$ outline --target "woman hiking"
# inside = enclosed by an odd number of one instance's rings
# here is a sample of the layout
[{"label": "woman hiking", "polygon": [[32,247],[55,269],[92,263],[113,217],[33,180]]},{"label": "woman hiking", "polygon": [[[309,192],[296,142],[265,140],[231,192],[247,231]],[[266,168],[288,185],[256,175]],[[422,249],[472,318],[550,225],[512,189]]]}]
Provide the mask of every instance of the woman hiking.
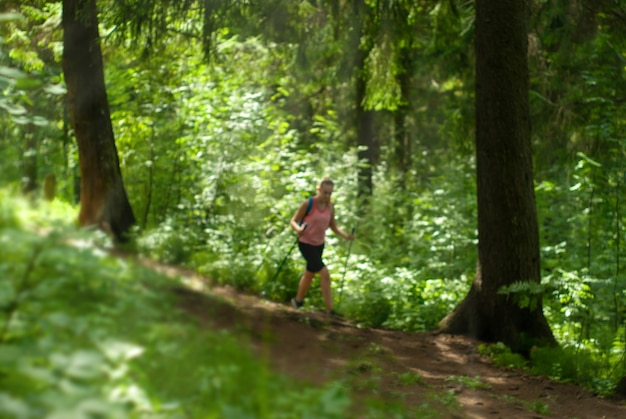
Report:
[{"label": "woman hiking", "polygon": [[346,233],[336,225],[334,211],[334,205],[331,200],[334,184],[330,178],[323,178],[317,188],[317,194],[302,203],[292,218],[290,223],[291,227],[299,237],[298,243],[300,251],[306,262],[306,268],[300,280],[297,295],[291,300],[293,307],[297,309],[303,306],[305,296],[315,275],[319,274],[322,294],[326,307],[326,312],[331,315],[339,315],[333,309],[330,274],[322,259],[325,242],[325,233],[329,227],[334,233],[347,240],[354,240],[355,235]]}]

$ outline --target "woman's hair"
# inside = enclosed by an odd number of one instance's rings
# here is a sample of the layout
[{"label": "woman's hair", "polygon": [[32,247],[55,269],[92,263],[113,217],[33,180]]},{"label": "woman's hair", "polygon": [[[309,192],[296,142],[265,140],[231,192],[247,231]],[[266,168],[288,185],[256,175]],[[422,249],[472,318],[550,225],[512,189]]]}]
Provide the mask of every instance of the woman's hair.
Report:
[{"label": "woman's hair", "polygon": [[332,179],[328,177],[324,177],[320,182],[319,186],[321,187],[321,186],[325,185],[334,186],[334,183]]}]

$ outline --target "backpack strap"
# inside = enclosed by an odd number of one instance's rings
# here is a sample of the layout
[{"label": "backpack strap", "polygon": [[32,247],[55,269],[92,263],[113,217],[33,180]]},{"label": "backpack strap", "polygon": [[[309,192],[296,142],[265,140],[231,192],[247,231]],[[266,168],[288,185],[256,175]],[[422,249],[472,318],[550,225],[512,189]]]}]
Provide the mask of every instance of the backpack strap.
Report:
[{"label": "backpack strap", "polygon": [[314,198],[312,197],[310,197],[308,201],[309,201],[308,203],[307,212],[306,210],[305,216],[309,214],[311,211],[313,206]]},{"label": "backpack strap", "polygon": [[304,216],[300,221],[299,225],[303,225],[302,224],[307,215],[312,211],[313,205],[313,197],[310,197],[308,200],[308,205]]}]

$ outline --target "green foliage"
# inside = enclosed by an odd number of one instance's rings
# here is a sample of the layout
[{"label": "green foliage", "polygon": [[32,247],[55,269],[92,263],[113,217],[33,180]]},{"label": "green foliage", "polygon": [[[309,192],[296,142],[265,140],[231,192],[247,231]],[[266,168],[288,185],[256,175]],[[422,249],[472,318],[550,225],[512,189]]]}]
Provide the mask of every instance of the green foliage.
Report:
[{"label": "green foliage", "polygon": [[547,404],[543,402],[538,401],[534,402],[527,402],[525,403],[530,410],[541,415],[550,415],[550,410],[548,404]]},{"label": "green foliage", "polygon": [[538,283],[530,281],[518,281],[502,287],[498,290],[498,294],[509,296],[512,296],[513,301],[521,308],[527,308],[531,311],[535,311],[542,298],[544,291],[544,287]]},{"label": "green foliage", "polygon": [[138,238],[139,249],[144,252],[146,256],[168,263],[180,265],[188,264],[194,252],[193,245],[198,242],[197,235],[195,229],[178,227],[174,220],[169,219],[162,223],[158,229],[151,230],[145,234]]},{"label": "green foliage", "polygon": [[[13,194],[6,189],[0,189],[0,228],[6,228],[18,226],[18,227],[22,227],[25,220],[19,214],[24,214],[24,210],[28,210],[30,207],[25,200],[12,200]],[[21,210],[15,211],[17,206]]]},{"label": "green foliage", "polygon": [[543,402],[539,401],[530,401],[520,400],[516,397],[508,395],[503,395],[501,398],[509,403],[511,403],[521,406],[519,407],[524,407],[536,413],[543,415],[550,415],[551,413],[547,404]]},{"label": "green foliage", "polygon": [[367,85],[365,102],[366,108],[378,110],[397,110],[398,105],[402,103],[401,89],[397,77],[399,72],[404,70],[397,64],[398,60],[392,49],[392,45],[389,39],[385,38],[380,44],[373,47],[366,62],[365,68],[369,81]]},{"label": "green foliage", "polygon": [[483,344],[479,345],[479,353],[489,356],[494,363],[499,366],[526,370],[533,374],[544,376],[557,381],[570,382],[576,383],[601,396],[609,396],[614,390],[616,385],[623,375],[615,366],[623,363],[625,346],[623,341],[616,341],[611,351],[607,352],[594,349],[590,342],[585,345],[554,347],[533,347],[530,352],[530,357],[527,361],[521,355],[513,353],[505,344],[499,343],[489,345]]},{"label": "green foliage", "polygon": [[14,418],[47,417],[141,417],[189,415],[195,417],[229,417],[238,416],[275,417],[275,412],[282,412],[287,417],[344,417],[349,401],[344,391],[335,383],[319,389],[294,384],[273,374],[229,335],[203,330],[176,308],[170,280],[134,263],[113,258],[89,244],[92,237],[58,230],[46,237],[28,232],[8,223],[12,218],[3,217],[6,221],[0,232],[0,268],[3,278],[0,302],[0,357],[1,361],[0,396],[0,416]]},{"label": "green foliage", "polygon": [[77,208],[62,201],[56,200],[50,202],[42,201],[37,201],[36,203],[23,197],[19,197],[15,191],[11,188],[2,188],[0,191],[0,229],[9,228],[29,229],[36,231],[44,232],[48,231],[52,228],[60,228],[69,226],[73,224],[77,218],[78,212]]},{"label": "green foliage", "polygon": [[496,365],[509,368],[525,368],[527,364],[526,360],[519,354],[511,352],[511,349],[501,342],[489,345],[485,344],[480,344],[478,348],[480,354],[489,356]]},{"label": "green foliage", "polygon": [[0,21],[0,133],[0,186],[20,186],[33,196],[38,196],[37,190],[44,176],[53,172],[57,179],[57,194],[68,200],[71,196],[72,180],[70,176],[70,148],[62,131],[64,86],[60,74],[60,63],[56,60],[60,51],[54,31],[60,17],[61,5],[42,2],[31,3],[16,10],[21,13],[5,15]]},{"label": "green foliage", "polygon": [[456,411],[460,410],[461,406],[457,399],[456,395],[453,390],[449,390],[440,394],[429,394],[430,398],[434,400],[452,410],[456,410]]},{"label": "green foliage", "polygon": [[392,304],[389,298],[390,294],[385,289],[385,284],[378,279],[376,267],[371,265],[365,259],[358,262],[351,262],[356,266],[350,274],[346,276],[342,297],[341,306],[343,311],[352,318],[366,326],[371,327],[378,327],[384,324],[388,318],[391,311]]},{"label": "green foliage", "polygon": [[[335,301],[349,318],[365,325],[415,331],[432,329],[464,297],[476,270],[477,251],[475,165],[473,159],[473,73],[471,45],[474,14],[472,3],[365,2],[361,46],[369,52],[363,69],[354,69],[356,23],[349,3],[296,2],[212,2],[216,8],[205,16],[190,2],[159,3],[136,0],[114,3],[102,9],[103,47],[108,95],[124,183],[139,221],[138,245],[142,253],[165,262],[188,266],[217,281],[285,302],[294,295],[303,265],[296,249],[276,274],[294,239],[287,225],[299,202],[313,194],[319,178],[328,174],[338,182],[334,196],[339,224],[346,230],[356,224],[358,238],[348,259],[346,244],[329,234],[325,258],[331,270]],[[626,306],[624,259],[624,110],[620,93],[626,90],[623,61],[625,33],[611,2],[595,2],[585,13],[562,2],[540,2],[533,7],[529,52],[536,195],[541,237],[542,283],[516,283],[502,289],[524,307],[534,307],[540,300],[557,340],[579,360],[548,374],[585,382],[597,389],[609,389],[617,377],[626,375],[624,334]],[[57,175],[60,200],[45,208],[73,223],[77,209],[62,202],[75,202],[79,160],[62,101],[60,3],[36,2],[16,6],[20,14],[0,14],[0,183],[17,189],[27,179],[37,185],[48,172]],[[354,148],[354,76],[366,79],[366,107],[375,111],[374,128],[378,146],[374,177],[374,194],[367,205],[357,199],[357,171],[363,167]],[[22,227],[43,230],[59,223],[33,219],[27,202],[8,204],[0,191],[0,228]],[[313,308],[324,306],[319,292],[313,286],[306,303]],[[517,365],[512,353],[498,355],[506,365]],[[588,370],[603,371],[596,383],[588,378]]]},{"label": "green foliage", "polygon": [[405,386],[422,383],[423,379],[423,377],[419,374],[408,371],[404,373],[400,373],[396,376],[401,385]]},{"label": "green foliage", "polygon": [[373,326],[383,326],[401,330],[420,331],[435,329],[439,321],[453,308],[455,303],[466,293],[467,284],[461,281],[430,279],[422,279],[419,272],[399,268],[386,276],[381,267],[373,266],[362,258],[362,262],[352,262],[353,269],[346,277],[344,288],[345,310],[348,315],[366,324]]},{"label": "green foliage", "polygon": [[624,346],[621,344],[613,349],[615,360],[611,360],[609,355],[593,350],[588,347],[574,347],[568,346],[560,348],[535,348],[531,353],[531,371],[536,374],[550,377],[555,380],[577,383],[602,396],[607,396],[612,393],[621,376],[617,374],[613,366],[616,360],[623,358]]},{"label": "green foliage", "polygon": [[472,276],[476,265],[468,262],[476,258],[476,206],[473,162],[462,159],[446,160],[443,156],[431,154],[425,150],[422,157],[417,157],[416,165],[421,167],[420,172],[411,175],[412,184],[405,193],[398,193],[398,179],[389,176],[386,170],[382,169],[376,172],[377,199],[368,206],[368,217],[360,221],[360,239],[369,244],[368,254],[388,266],[405,267],[422,271],[426,277],[448,279]]},{"label": "green foliage", "polygon": [[453,376],[446,379],[447,382],[454,382],[462,384],[465,387],[471,389],[490,389],[491,385],[482,381],[480,376],[471,377],[463,376]]}]

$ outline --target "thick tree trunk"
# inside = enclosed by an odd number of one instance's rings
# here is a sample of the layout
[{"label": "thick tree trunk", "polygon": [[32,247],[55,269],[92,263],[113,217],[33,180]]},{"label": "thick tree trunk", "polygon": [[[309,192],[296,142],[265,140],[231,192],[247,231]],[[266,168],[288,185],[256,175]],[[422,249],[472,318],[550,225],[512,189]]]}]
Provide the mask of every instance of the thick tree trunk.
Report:
[{"label": "thick tree trunk", "polygon": [[532,345],[556,342],[542,313],[541,298],[534,307],[520,308],[512,297],[497,293],[502,287],[519,281],[540,282],[539,237],[534,192],[528,97],[527,36],[528,3],[520,0],[477,0],[475,41],[476,57],[476,130],[479,254],[478,272],[468,296],[440,323],[441,331],[469,335],[485,341],[501,341],[520,352],[527,352]]},{"label": "thick tree trunk", "polygon": [[118,240],[124,240],[125,234],[136,221],[124,188],[114,139],[105,87],[102,57],[99,43],[98,24],[95,0],[63,0],[63,22],[64,36],[63,67],[67,89],[68,108],[78,146],[81,178],[80,199],[81,206],[79,220],[81,225],[95,225],[112,234]]}]

